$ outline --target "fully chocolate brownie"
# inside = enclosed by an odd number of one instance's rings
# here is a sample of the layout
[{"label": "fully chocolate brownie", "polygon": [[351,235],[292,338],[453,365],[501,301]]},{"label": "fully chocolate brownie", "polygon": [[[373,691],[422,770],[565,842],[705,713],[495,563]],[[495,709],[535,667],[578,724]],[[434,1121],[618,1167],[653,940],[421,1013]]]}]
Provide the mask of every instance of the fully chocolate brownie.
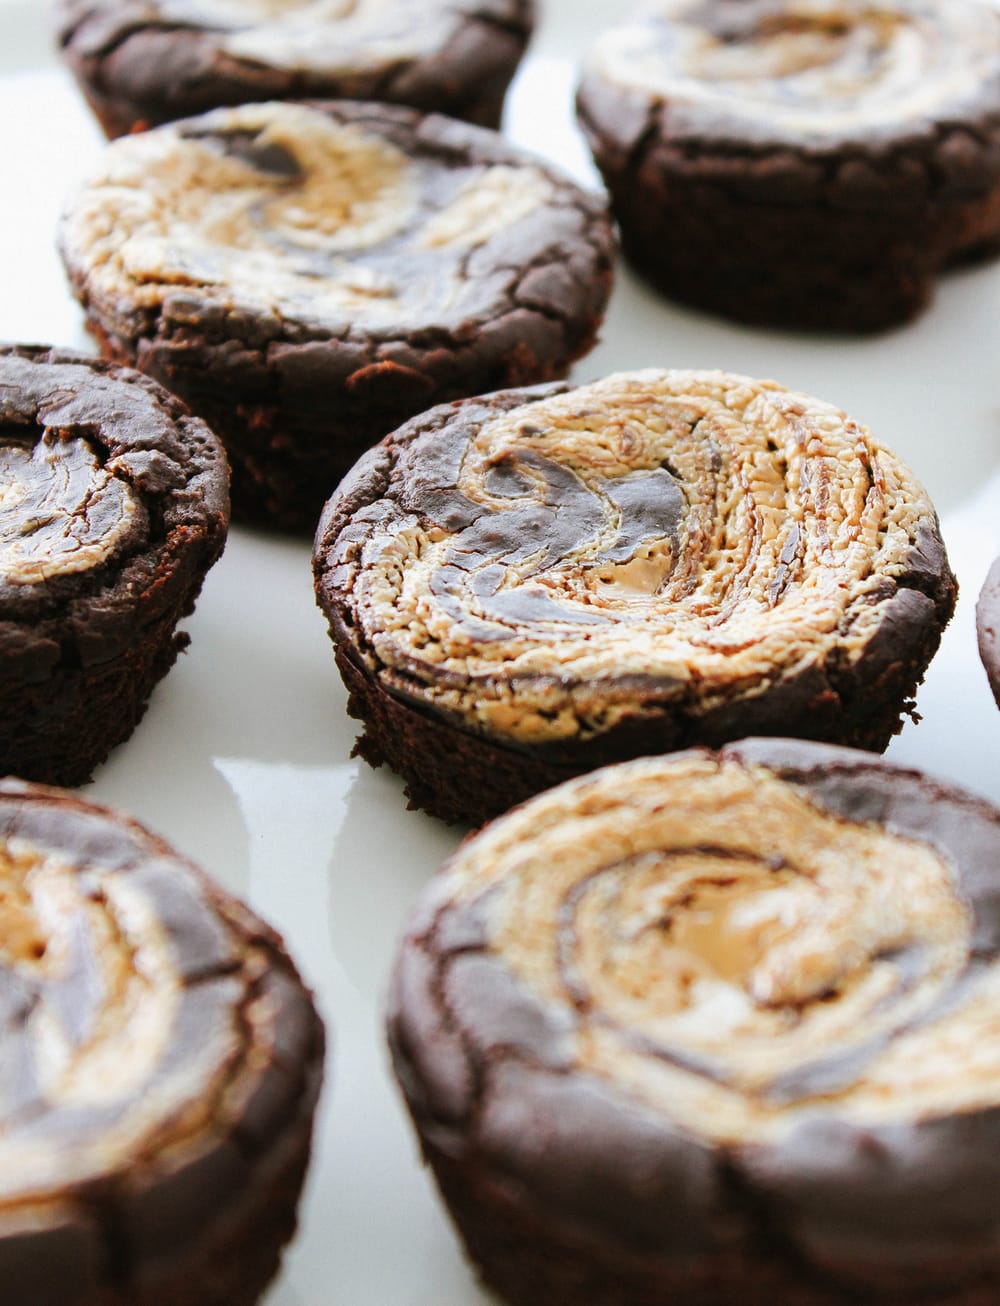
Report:
[{"label": "fully chocolate brownie", "polygon": [[423,1148],[465,1244],[486,1284],[515,1306],[751,1306],[934,1302],[936,1306],[986,1306],[1000,1295],[1000,1213],[991,1198],[1000,1178],[1000,811],[957,790],[851,750],[793,741],[756,740],[726,748],[622,764],[560,786],[491,825],[463,848],[427,889],[400,949],[390,998],[389,1031],[395,1068]]},{"label": "fully chocolate brownie", "polygon": [[57,0],[54,13],[62,53],[108,136],[113,137],[222,106],[277,99],[340,98],[401,103],[494,127],[499,124],[505,93],[526,46],[534,21],[534,0],[236,0]]},{"label": "fully chocolate brownie", "polygon": [[132,734],[154,688],[189,640],[176,626],[192,609],[206,572],[223,550],[228,524],[228,472],[223,449],[210,430],[156,383],[134,371],[62,350],[0,346],[0,462],[4,474],[0,505],[0,772],[68,786],[85,782],[112,748]]},{"label": "fully chocolate brownie", "polygon": [[373,765],[385,760],[406,779],[412,802],[446,819],[478,823],[549,785],[607,762],[753,734],[796,735],[882,750],[896,731],[953,610],[956,591],[932,506],[912,475],[868,431],[828,404],[776,385],[722,372],[647,371],[621,374],[575,389],[504,392],[438,408],[410,422],[361,460],[325,509],[313,551],[318,601],[326,614],[353,715],[365,722],[358,750]]},{"label": "fully chocolate brownie", "polygon": [[492,132],[404,108],[343,103],[324,106],[273,104],[222,110],[116,142],[71,204],[61,227],[62,249],[72,282],[107,356],[134,363],[180,394],[222,436],[232,460],[234,513],[247,521],[312,532],[324,501],[362,451],[409,417],[438,401],[557,376],[593,344],[610,289],[614,246],[604,204]]},{"label": "fully chocolate brownie", "polygon": [[626,253],[637,268],[669,296],[745,322],[838,331],[876,331],[904,322],[925,306],[940,270],[959,261],[996,253],[1000,242],[1000,11],[988,0],[896,0],[875,4],[868,0],[658,0],[637,18],[601,36],[588,57],[578,96],[579,119],[610,190]]},{"label": "fully chocolate brownie", "polygon": [[6,780],[0,783],[0,984],[4,1047],[0,1089],[0,1281],[5,1302],[37,1306],[252,1306],[277,1271],[282,1248],[294,1232],[298,1197],[310,1150],[312,1120],[322,1076],[324,1029],[279,936],[164,843],[130,820],[64,792]]}]

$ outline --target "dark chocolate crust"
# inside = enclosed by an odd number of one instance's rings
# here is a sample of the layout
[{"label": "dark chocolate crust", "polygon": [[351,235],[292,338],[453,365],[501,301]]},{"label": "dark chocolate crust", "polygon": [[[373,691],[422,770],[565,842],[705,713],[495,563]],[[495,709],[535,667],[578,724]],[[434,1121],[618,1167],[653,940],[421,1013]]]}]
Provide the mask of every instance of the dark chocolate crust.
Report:
[{"label": "dark chocolate crust", "polygon": [[227,31],[169,18],[152,5],[134,0],[58,0],[55,9],[56,35],[64,57],[109,138],[220,107],[257,101],[339,98],[404,104],[490,127],[498,127],[505,94],[534,26],[534,0],[478,0],[468,5],[462,21],[445,47],[419,58],[364,59],[353,69],[294,68],[236,57],[223,46]]},{"label": "dark chocolate crust", "polygon": [[979,652],[995,699],[1000,707],[1000,558],[991,567],[980,593],[976,610],[976,620]]},{"label": "dark chocolate crust", "polygon": [[[779,123],[770,131],[754,120],[700,118],[697,111],[615,84],[595,70],[582,77],[577,100],[578,119],[608,188],[626,255],[637,271],[668,296],[733,319],[759,325],[841,332],[877,332],[902,324],[927,307],[938,275],[950,266],[995,256],[1000,246],[1000,19],[996,19],[997,36],[991,74],[980,82],[972,71],[960,102],[948,101],[897,126],[859,123],[852,134],[782,136]],[[738,10],[741,35],[765,28],[785,6],[750,0],[740,5],[694,6],[683,21],[711,29],[718,17]]]},{"label": "dark chocolate crust", "polygon": [[[421,672],[383,665],[358,621],[352,596],[365,543],[385,513],[417,513],[421,521],[444,522],[453,530],[468,508],[454,490],[456,454],[492,417],[525,406],[525,422],[531,423],[530,405],[570,389],[552,386],[494,394],[436,408],[405,425],[359,461],[326,507],[316,535],[314,555],[317,600],[327,618],[338,666],[349,694],[348,712],[365,725],[354,750],[374,767],[384,762],[404,778],[410,803],[450,822],[479,825],[543,789],[600,766],[645,754],[668,752],[698,745],[715,747],[747,735],[788,735],[882,751],[899,728],[953,609],[957,590],[933,513],[921,522],[907,558],[867,601],[881,603],[881,621],[859,656],[849,658],[843,650],[825,660],[813,658],[791,672],[772,667],[759,684],[705,696],[697,679],[680,695],[675,680],[650,674],[609,677],[604,689],[610,704],[627,700],[629,710],[612,724],[591,733],[579,729],[563,740],[529,742],[474,726],[454,711],[428,705],[418,683]],[[588,529],[573,521],[573,504],[565,500],[556,511],[567,546]],[[530,534],[534,524],[527,520],[509,526],[490,524],[487,540]],[[519,692],[546,677],[518,675]],[[666,501],[657,485],[657,512],[662,515]],[[571,673],[562,674],[560,685],[571,685]]]},{"label": "dark chocolate crust", "polygon": [[[823,1306],[859,1301],[988,1304],[1000,1289],[996,1209],[981,1198],[998,1184],[1000,1110],[961,1107],[953,1114],[925,1110],[891,1124],[843,1113],[822,1086],[845,1088],[861,1077],[878,1049],[859,1042],[843,1059],[782,1088],[782,1101],[814,1099],[795,1125],[766,1142],[713,1144],[626,1088],[572,1063],[574,1020],[513,976],[491,946],[491,889],[452,896],[447,867],[419,904],[398,956],[389,1003],[388,1030],[395,1069],[425,1153],[469,1253],[487,1284],[517,1306],[650,1306],[666,1300],[687,1306],[788,1301]],[[972,912],[971,954],[948,992],[921,1017],[937,1021],[981,967],[995,963],[1000,949],[1000,813],[988,804],[927,777],[848,750],[778,739],[745,741],[714,754],[679,754],[676,759],[765,769],[801,791],[818,810],[846,824],[875,828],[933,849],[952,870],[956,890]],[[568,797],[565,820],[593,821],[597,811],[613,826],[615,804],[629,806],[629,765],[596,775],[578,809]],[[601,779],[617,775],[616,797]],[[453,861],[475,854],[475,839]],[[508,820],[488,828],[499,838]]]},{"label": "dark chocolate crust", "polygon": [[[282,1248],[292,1235],[322,1075],[324,1037],[321,1021],[277,934],[139,824],[66,793],[9,780],[0,783],[0,830],[7,878],[24,857],[40,867],[53,858],[74,910],[51,930],[23,912],[34,913],[31,881],[14,880],[4,900],[5,1072],[0,1081],[5,1180],[0,1232],[0,1267],[8,1300],[54,1306],[252,1306],[277,1271]],[[36,1029],[43,1013],[66,1038],[70,1067],[86,1061],[91,1042],[120,1027],[120,1062],[104,1070],[104,1080],[124,1073],[124,1081],[77,1102],[46,1077]],[[176,1001],[168,998],[161,1044],[145,1060],[115,1004],[129,1004],[109,984],[136,984],[143,967],[150,996],[178,985]],[[131,959],[118,971],[105,959],[109,945]],[[44,965],[49,950],[61,959],[55,970]]]},{"label": "dark chocolate crust", "polygon": [[[68,274],[105,357],[137,366],[179,395],[222,438],[231,458],[234,517],[254,524],[312,534],[325,499],[363,451],[407,419],[434,404],[472,394],[559,377],[594,344],[611,286],[615,245],[604,203],[488,131],[404,108],[343,103],[311,106],[337,123],[355,126],[396,146],[430,176],[455,177],[478,166],[539,166],[553,188],[552,200],[466,255],[462,275],[482,289],[482,297],[462,322],[443,323],[432,314],[419,326],[372,328],[359,321],[330,323],[253,312],[234,302],[199,295],[198,285],[168,286],[161,304],[151,309],[122,299],[99,301],[88,285],[88,269],[77,259],[68,260]],[[404,252],[399,275],[409,279],[426,272]],[[178,125],[193,138],[211,132],[204,119]]]},{"label": "dark chocolate crust", "polygon": [[[34,780],[70,785],[84,783],[112,748],[130,735],[146,708],[150,694],[188,640],[175,626],[192,610],[206,572],[222,551],[228,526],[228,471],[222,447],[208,428],[155,382],[136,372],[58,349],[0,347],[0,437],[5,448],[37,448],[45,439],[65,448],[82,450],[120,483],[136,506],[133,523],[107,558],[89,568],[12,583],[0,578],[0,770]],[[115,528],[116,519],[103,520],[83,495],[66,521],[65,530]]]}]

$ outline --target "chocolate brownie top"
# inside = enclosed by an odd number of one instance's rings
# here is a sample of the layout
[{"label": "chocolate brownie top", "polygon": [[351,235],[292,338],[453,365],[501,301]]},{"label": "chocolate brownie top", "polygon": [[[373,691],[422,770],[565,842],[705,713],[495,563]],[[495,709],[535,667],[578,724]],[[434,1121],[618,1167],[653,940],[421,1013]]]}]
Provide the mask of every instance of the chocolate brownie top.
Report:
[{"label": "chocolate brownie top", "polygon": [[240,1203],[282,1132],[312,1108],[318,1086],[323,1038],[319,1020],[276,934],[139,825],[66,794],[9,780],[0,783],[0,1005],[4,1042],[0,1097],[0,1261],[11,1300],[39,1300],[19,1293],[23,1281],[38,1286],[48,1256],[54,1281],[75,1275],[82,1299],[95,1301],[93,1281],[113,1283],[117,1291],[153,1266],[185,1256],[207,1224]]},{"label": "chocolate brownie top", "polygon": [[[425,333],[460,333],[466,341],[476,325],[540,302],[554,314],[579,312],[593,292],[564,273],[568,247],[608,260],[610,228],[599,201],[489,131],[407,109],[343,103],[321,107],[274,103],[217,111],[115,142],[70,206],[61,226],[62,251],[79,292],[109,329],[118,315],[145,316],[147,333],[155,334],[157,317],[182,330],[195,325],[207,335],[319,337],[418,336],[423,346],[448,343]],[[143,333],[130,319],[127,334]]]},{"label": "chocolate brownie top", "polygon": [[962,1271],[994,1253],[998,1212],[982,1198],[998,1183],[1000,1127],[1000,812],[958,791],[850,750],[786,741],[755,740],[713,754],[698,751],[619,765],[558,787],[500,819],[464,846],[424,895],[398,960],[391,1007],[391,1032],[401,1078],[422,1133],[439,1149],[511,1179],[539,1217],[644,1251],[692,1254],[760,1230],[779,1230],[784,1254],[837,1280],[851,1266],[871,1271],[886,1254],[910,1273],[935,1257]]},{"label": "chocolate brownie top", "polygon": [[702,137],[706,142],[785,143],[830,148],[846,143],[923,137],[966,120],[995,122],[1000,112],[1000,13],[986,0],[950,0],[947,5],[924,0],[896,0],[878,4],[865,0],[815,0],[793,4],[785,0],[657,0],[632,21],[603,34],[587,58],[584,92],[592,119],[613,134],[633,135],[623,105],[605,115],[601,110],[602,86],[632,102],[634,116],[651,102],[669,105],[669,133],[673,138]]},{"label": "chocolate brownie top", "polygon": [[181,588],[190,588],[190,568],[206,569],[222,549],[228,523],[228,471],[222,447],[208,429],[156,383],[135,372],[64,351],[0,346],[0,460],[4,485],[0,511],[0,649],[7,658],[37,657],[39,665],[59,656],[59,643],[68,642],[85,664],[109,659],[134,638],[137,630],[169,609]]},{"label": "chocolate brownie top", "polygon": [[654,705],[706,711],[743,696],[775,694],[776,712],[792,710],[780,693],[813,668],[833,684],[838,676],[874,681],[949,616],[955,592],[933,509],[912,475],[862,427],[828,404],[777,385],[721,372],[647,371],[615,375],[587,386],[506,392],[435,409],[405,426],[359,462],[326,508],[316,539],[317,592],[335,638],[391,693],[443,713],[462,726],[511,743],[533,745],[596,735]]},{"label": "chocolate brownie top", "polygon": [[[248,65],[250,72],[264,68],[337,77],[391,76],[406,65],[450,54],[452,46],[461,46],[468,59],[471,39],[488,43],[491,34],[511,30],[525,35],[532,25],[533,7],[528,0],[62,0],[57,9],[61,41],[70,41],[77,56],[106,56],[139,32],[163,31],[179,42],[195,38],[188,78],[192,78],[198,64],[219,56]],[[158,69],[146,68],[146,77],[155,82]]]}]

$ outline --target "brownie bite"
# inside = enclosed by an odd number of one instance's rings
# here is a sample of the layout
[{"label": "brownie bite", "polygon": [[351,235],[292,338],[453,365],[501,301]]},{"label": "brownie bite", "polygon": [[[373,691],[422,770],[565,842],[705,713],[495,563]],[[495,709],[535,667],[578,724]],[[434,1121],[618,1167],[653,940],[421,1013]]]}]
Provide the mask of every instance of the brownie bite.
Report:
[{"label": "brownie bite", "polygon": [[1000,811],[957,790],[852,750],[795,741],[755,740],[725,748],[620,764],[560,786],[489,826],[461,849],[420,900],[398,956],[389,1006],[389,1035],[396,1072],[423,1149],[471,1259],[487,1285],[515,1306],[692,1306],[933,1302],[938,1306],[985,1306],[1000,1294],[1000,1215],[993,1201],[1000,1175]]},{"label": "brownie bite", "polygon": [[55,20],[61,52],[107,135],[113,137],[222,106],[269,100],[343,98],[401,103],[494,127],[499,124],[505,94],[533,29],[533,0],[55,0]]},{"label": "brownie bite", "polygon": [[252,1306],[277,1271],[282,1248],[295,1231],[297,1202],[310,1150],[312,1121],[322,1075],[324,1028],[278,935],[159,839],[128,819],[58,790],[0,781],[0,914],[4,1057],[0,1088],[0,1268],[6,1302],[52,1306]]},{"label": "brownie bite", "polygon": [[625,251],[637,270],[669,296],[743,322],[834,331],[877,331],[905,322],[926,305],[938,272],[959,261],[995,254],[1000,246],[1000,11],[988,0],[896,0],[875,4],[867,0],[716,0],[657,0],[636,18],[600,37],[588,56],[578,96],[578,117],[610,192]]},{"label": "brownie bite", "polygon": [[487,130],[403,108],[345,103],[320,106],[269,104],[221,110],[116,142],[70,204],[61,226],[61,245],[71,281],[106,354],[147,371],[183,397],[222,436],[232,461],[234,513],[243,520],[312,533],[323,503],[361,452],[412,415],[441,400],[559,376],[593,344],[610,289],[614,242],[604,205],[565,178]]},{"label": "brownie bite", "polygon": [[0,772],[63,785],[82,784],[115,745],[129,737],[145,710],[151,692],[189,640],[176,626],[192,609],[206,572],[223,550],[228,524],[228,472],[223,449],[210,430],[156,383],[137,372],[57,349],[0,347],[0,459],[4,472],[0,507]]},{"label": "brownie bite", "polygon": [[1000,707],[1000,558],[992,565],[979,595],[976,610],[976,619],[979,653],[995,699]]},{"label": "brownie bite", "polygon": [[587,386],[504,392],[434,409],[407,424],[361,460],[324,510],[314,550],[317,597],[326,615],[352,713],[365,724],[357,750],[374,765],[384,760],[405,777],[411,802],[443,818],[477,824],[541,789],[610,761],[757,734],[795,735],[882,750],[896,731],[953,610],[956,591],[932,506],[911,473],[865,429],[830,404],[727,372],[651,371],[618,374]]}]

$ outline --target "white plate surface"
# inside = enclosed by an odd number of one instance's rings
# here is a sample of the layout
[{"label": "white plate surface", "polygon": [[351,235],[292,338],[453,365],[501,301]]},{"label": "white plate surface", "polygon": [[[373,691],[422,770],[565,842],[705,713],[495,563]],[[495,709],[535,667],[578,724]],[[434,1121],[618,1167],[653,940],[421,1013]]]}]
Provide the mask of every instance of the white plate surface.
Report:
[{"label": "white plate surface", "polygon": [[[349,758],[355,733],[312,591],[309,546],[236,529],[188,624],[192,646],[156,692],[140,729],[100,771],[85,795],[133,813],[245,898],[284,933],[328,1020],[333,1044],[301,1230],[266,1306],[480,1306],[489,1300],[475,1285],[417,1154],[388,1073],[381,1024],[382,1000],[394,945],[415,894],[458,841],[459,833],[406,808],[399,781]],[[622,268],[600,345],[573,373],[578,381],[646,365],[719,367],[772,378],[837,403],[910,462],[934,496],[962,593],[959,609],[919,696],[920,726],[907,725],[888,756],[959,782],[1000,802],[1000,721],[975,650],[974,602],[988,565],[1000,548],[1000,264],[946,277],[931,310],[914,325],[880,338],[849,341],[742,329],[666,305]],[[39,0],[0,0],[0,151],[4,180],[0,212],[0,339],[90,347],[54,251],[53,232],[63,198],[102,147],[99,134],[75,88],[54,60]],[[595,30],[619,17],[619,0],[548,0],[540,30],[509,101],[506,133],[593,185],[596,179],[570,115],[576,60]]]}]

